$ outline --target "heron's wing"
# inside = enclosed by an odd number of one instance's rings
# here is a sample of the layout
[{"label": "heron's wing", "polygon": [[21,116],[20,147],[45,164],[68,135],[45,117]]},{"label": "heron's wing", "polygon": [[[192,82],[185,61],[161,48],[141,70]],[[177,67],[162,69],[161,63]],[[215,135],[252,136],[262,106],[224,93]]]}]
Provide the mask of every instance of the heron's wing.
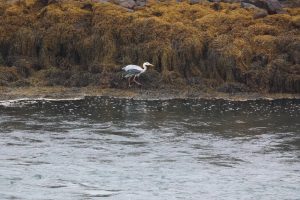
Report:
[{"label": "heron's wing", "polygon": [[134,65],[128,65],[122,68],[122,69],[127,72],[129,70],[135,70],[142,71],[143,70],[140,66]]},{"label": "heron's wing", "polygon": [[127,78],[138,74],[142,71],[135,69],[130,69],[125,72],[126,73],[125,77]]}]

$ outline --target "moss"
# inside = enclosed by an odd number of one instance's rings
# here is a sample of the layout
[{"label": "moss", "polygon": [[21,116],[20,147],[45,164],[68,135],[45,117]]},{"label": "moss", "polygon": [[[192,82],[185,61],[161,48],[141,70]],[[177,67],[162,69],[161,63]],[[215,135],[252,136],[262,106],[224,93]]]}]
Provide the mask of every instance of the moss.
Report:
[{"label": "moss", "polygon": [[292,18],[292,23],[295,27],[300,28],[300,15],[296,16]]},{"label": "moss", "polygon": [[279,34],[279,33],[283,31],[277,28],[279,27],[271,25],[270,25],[263,23],[255,23],[257,24],[250,25],[248,28],[249,33],[255,35],[270,35],[275,36]]},{"label": "moss", "polygon": [[16,4],[12,4],[12,5],[7,8],[6,7],[5,14],[8,15],[12,16],[16,15],[20,15],[24,12],[23,11],[22,7]]}]

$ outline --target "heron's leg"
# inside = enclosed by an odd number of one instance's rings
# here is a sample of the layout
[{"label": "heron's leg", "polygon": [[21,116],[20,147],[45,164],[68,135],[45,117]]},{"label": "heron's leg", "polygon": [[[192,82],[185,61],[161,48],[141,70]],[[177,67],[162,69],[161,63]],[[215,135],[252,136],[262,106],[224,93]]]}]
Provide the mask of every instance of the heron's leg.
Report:
[{"label": "heron's leg", "polygon": [[137,81],[136,80],[136,76],[134,76],[133,81],[139,85],[143,85]]},{"label": "heron's leg", "polygon": [[131,87],[131,81],[132,83],[131,78],[133,77],[129,77],[128,80],[128,86]]}]

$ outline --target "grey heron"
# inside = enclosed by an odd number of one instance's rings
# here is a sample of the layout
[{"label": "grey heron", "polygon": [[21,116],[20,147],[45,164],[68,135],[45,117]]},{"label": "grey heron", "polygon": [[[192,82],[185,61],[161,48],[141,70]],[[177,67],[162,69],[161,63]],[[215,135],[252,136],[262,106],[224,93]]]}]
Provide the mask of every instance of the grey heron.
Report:
[{"label": "grey heron", "polygon": [[147,70],[147,66],[154,66],[148,62],[144,62],[146,63],[143,63],[142,67],[141,67],[137,65],[128,65],[122,68],[125,72],[126,73],[125,78],[129,78],[128,79],[129,88],[131,85],[132,81],[139,85],[143,85],[137,81],[136,82],[136,77],[138,77]]}]

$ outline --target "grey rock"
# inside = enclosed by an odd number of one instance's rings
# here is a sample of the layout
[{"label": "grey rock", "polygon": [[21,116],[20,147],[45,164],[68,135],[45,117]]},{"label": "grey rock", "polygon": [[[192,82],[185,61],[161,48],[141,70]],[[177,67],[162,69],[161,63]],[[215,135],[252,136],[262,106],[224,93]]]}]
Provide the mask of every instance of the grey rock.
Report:
[{"label": "grey rock", "polygon": [[209,0],[209,2],[213,2],[217,3],[221,2],[228,3],[238,3],[242,1],[240,0]]},{"label": "grey rock", "polygon": [[147,0],[137,0],[135,1],[136,5],[137,6],[142,7],[146,5],[147,4]]},{"label": "grey rock", "polygon": [[265,10],[263,9],[259,9],[254,13],[253,18],[253,19],[257,19],[266,17],[268,14],[269,13]]},{"label": "grey rock", "polygon": [[257,19],[265,17],[269,14],[268,13],[265,9],[258,8],[258,7],[254,5],[249,3],[241,2],[241,7],[247,9],[251,9],[255,10],[255,12],[253,16],[253,19]]},{"label": "grey rock", "polygon": [[129,9],[133,9],[136,5],[135,1],[133,0],[119,0],[115,2],[117,3],[117,4],[121,6]]},{"label": "grey rock", "polygon": [[300,1],[298,0],[279,0],[279,1],[283,7],[288,7],[295,8],[300,7]]},{"label": "grey rock", "polygon": [[284,13],[284,12],[280,3],[278,0],[244,0],[241,2],[251,4],[259,8],[261,8],[267,10],[268,14],[279,14]]},{"label": "grey rock", "polygon": [[100,3],[105,3],[110,1],[108,0],[93,0],[93,2]]},{"label": "grey rock", "polygon": [[249,3],[241,2],[241,6],[242,8],[251,9],[260,9],[254,5]]},{"label": "grey rock", "polygon": [[196,4],[200,3],[200,0],[190,0],[189,3],[192,4]]},{"label": "grey rock", "polygon": [[222,0],[222,2],[227,3],[238,3],[242,1],[240,0]]}]

